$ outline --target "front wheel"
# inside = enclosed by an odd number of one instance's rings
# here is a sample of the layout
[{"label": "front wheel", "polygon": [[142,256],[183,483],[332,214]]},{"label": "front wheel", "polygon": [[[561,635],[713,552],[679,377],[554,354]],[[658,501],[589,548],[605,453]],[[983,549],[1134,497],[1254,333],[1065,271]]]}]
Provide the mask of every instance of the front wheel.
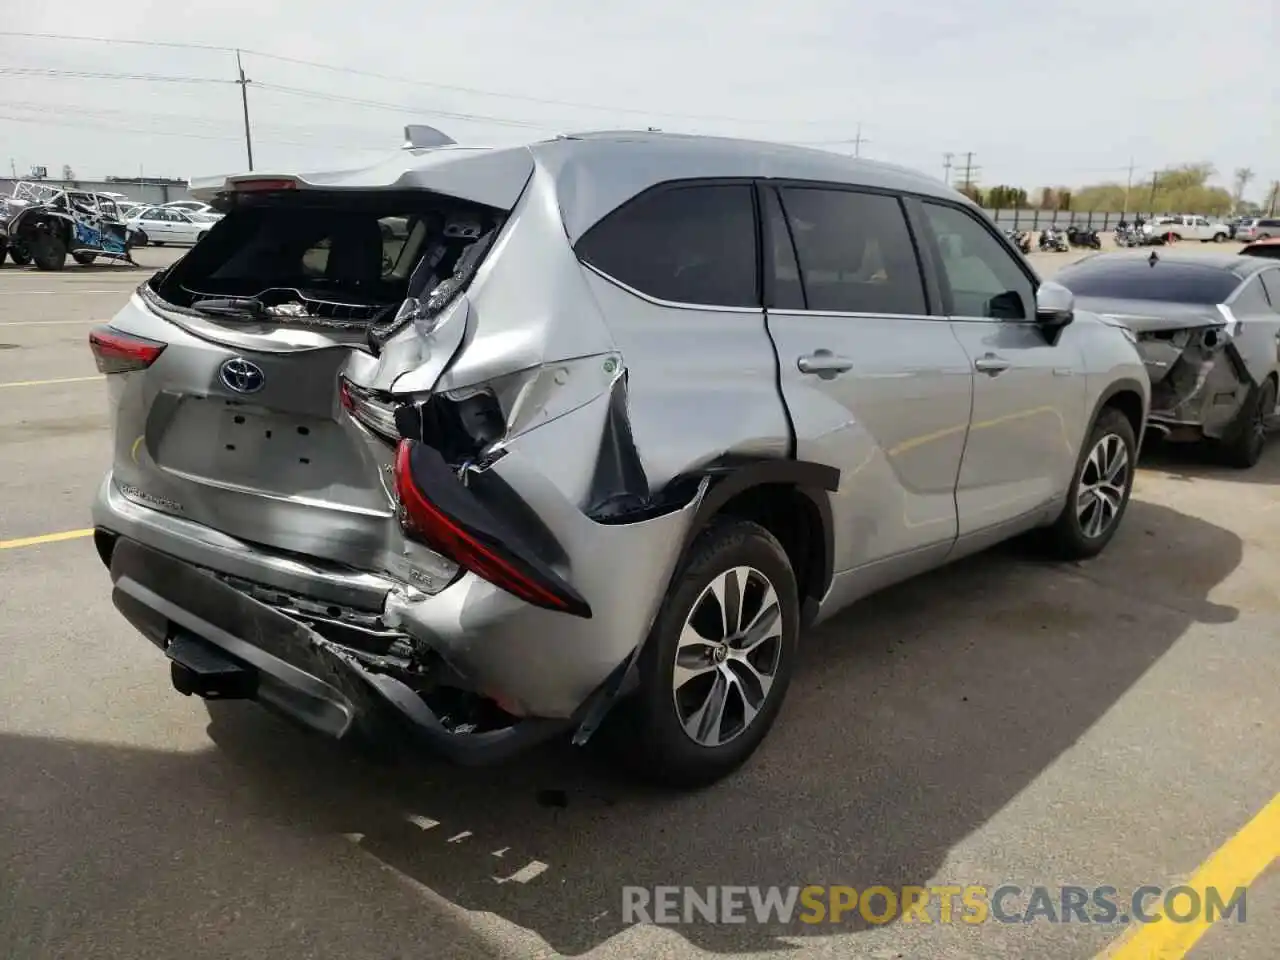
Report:
[{"label": "front wheel", "polygon": [[50,271],[58,271],[64,268],[68,253],[66,244],[60,237],[53,233],[45,233],[33,241],[31,251],[35,264],[39,270]]},{"label": "front wheel", "polygon": [[1064,509],[1054,525],[1045,531],[1046,546],[1061,559],[1076,560],[1094,557],[1104,549],[1117,530],[1128,505],[1137,457],[1136,439],[1132,423],[1118,410],[1108,407],[1101,411],[1082,450]]},{"label": "front wheel", "polygon": [[639,660],[640,688],[622,712],[638,769],[645,778],[683,787],[707,786],[731,773],[754,752],[775,721],[791,677],[799,630],[800,610],[795,576],[783,547],[766,529],[752,522],[726,519],[713,524],[699,536],[673,582]]},{"label": "front wheel", "polygon": [[32,261],[32,257],[28,249],[23,244],[11,241],[8,248],[8,254],[10,259],[17,265],[29,265]]}]

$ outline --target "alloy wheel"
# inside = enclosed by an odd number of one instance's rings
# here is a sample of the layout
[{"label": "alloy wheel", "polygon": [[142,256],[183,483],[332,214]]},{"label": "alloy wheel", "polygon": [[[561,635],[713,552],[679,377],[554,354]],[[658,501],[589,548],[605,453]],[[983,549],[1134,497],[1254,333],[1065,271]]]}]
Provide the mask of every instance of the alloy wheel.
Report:
[{"label": "alloy wheel", "polygon": [[1094,445],[1083,466],[1077,492],[1076,511],[1081,531],[1086,538],[1095,539],[1104,535],[1116,521],[1122,509],[1129,478],[1130,464],[1129,452],[1122,438],[1115,434],[1106,434]]},{"label": "alloy wheel", "polygon": [[737,566],[717,575],[704,589],[690,609],[678,640],[672,679],[673,699],[678,719],[687,736],[703,747],[718,747],[740,736],[761,712],[773,686],[781,662],[783,630],[781,607],[777,592],[767,576],[753,567]]}]

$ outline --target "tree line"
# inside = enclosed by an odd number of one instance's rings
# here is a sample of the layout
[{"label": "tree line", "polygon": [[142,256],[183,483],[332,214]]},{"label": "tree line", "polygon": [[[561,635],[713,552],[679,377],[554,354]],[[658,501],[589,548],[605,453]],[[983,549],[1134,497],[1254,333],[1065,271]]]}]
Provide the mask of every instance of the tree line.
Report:
[{"label": "tree line", "polygon": [[1024,188],[1002,184],[983,190],[973,186],[959,187],[960,191],[990,210],[1034,209],[1056,211],[1131,211],[1183,213],[1223,216],[1235,213],[1275,215],[1280,204],[1280,181],[1271,184],[1261,205],[1245,200],[1244,193],[1255,177],[1253,169],[1240,167],[1233,174],[1232,189],[1209,183],[1217,172],[1209,163],[1188,163],[1167,168],[1127,187],[1124,183],[1106,182],[1080,187],[1043,187],[1031,192]]}]

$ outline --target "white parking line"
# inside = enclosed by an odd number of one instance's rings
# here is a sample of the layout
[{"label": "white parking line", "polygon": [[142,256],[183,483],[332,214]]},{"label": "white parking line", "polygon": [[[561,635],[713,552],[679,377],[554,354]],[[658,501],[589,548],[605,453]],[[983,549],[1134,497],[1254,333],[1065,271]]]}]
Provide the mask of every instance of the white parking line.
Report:
[{"label": "white parking line", "polygon": [[8,382],[0,383],[0,389],[7,388],[28,387],[57,384],[96,381],[104,379],[102,375],[95,376],[64,378]]},{"label": "white parking line", "polygon": [[105,322],[97,319],[86,319],[82,320],[59,320],[37,321],[0,321],[0,327],[16,327],[39,326],[66,325],[72,325],[95,324]]},{"label": "white parking line", "polygon": [[0,296],[49,296],[59,294],[111,294],[127,292],[131,287],[122,286],[117,288],[105,289],[77,289],[68,287],[57,290],[16,290],[12,289],[0,291]]}]

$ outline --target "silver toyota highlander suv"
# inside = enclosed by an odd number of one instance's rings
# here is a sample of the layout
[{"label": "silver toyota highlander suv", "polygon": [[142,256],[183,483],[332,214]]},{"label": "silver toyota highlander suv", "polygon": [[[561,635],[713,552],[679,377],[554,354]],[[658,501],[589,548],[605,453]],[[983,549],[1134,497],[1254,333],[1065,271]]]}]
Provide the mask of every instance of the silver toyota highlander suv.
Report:
[{"label": "silver toyota highlander suv", "polygon": [[117,410],[114,461],[94,503],[95,538],[120,612],[168,655],[174,687],[208,698],[256,699],[324,733],[425,748],[461,763],[491,762],[562,731],[583,744],[613,707],[625,753],[651,775],[686,785],[715,781],[750,756],[774,722],[791,676],[800,632],[872,591],[1029,530],[1065,557],[1088,558],[1107,545],[1126,509],[1151,389],[1130,332],[1074,308],[1070,292],[1038,278],[987,217],[957,192],[909,170],[790,146],[658,133],[591,132],[515,148],[468,149],[415,127],[403,152],[368,170],[307,176],[239,175],[195,185],[194,193],[227,213],[190,253],[143,284],[116,317],[89,337]]}]

